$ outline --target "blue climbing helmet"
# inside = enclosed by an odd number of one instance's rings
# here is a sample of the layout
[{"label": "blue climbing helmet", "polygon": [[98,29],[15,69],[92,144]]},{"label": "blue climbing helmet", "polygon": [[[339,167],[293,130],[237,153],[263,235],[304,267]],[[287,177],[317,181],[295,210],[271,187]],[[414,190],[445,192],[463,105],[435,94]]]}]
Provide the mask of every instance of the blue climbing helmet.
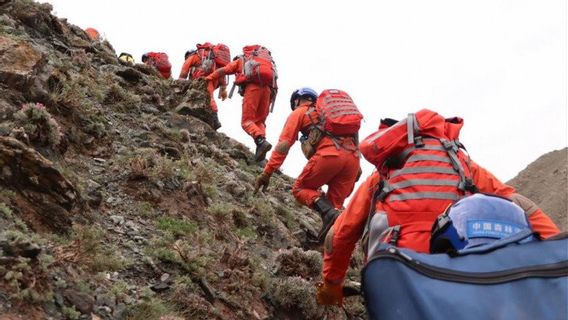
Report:
[{"label": "blue climbing helmet", "polygon": [[313,89],[309,87],[303,87],[298,89],[293,92],[290,98],[290,103],[292,111],[293,109],[294,111],[297,106],[296,105],[296,100],[300,98],[312,101],[312,102],[316,102],[316,101],[318,97],[318,93]]},{"label": "blue climbing helmet", "polygon": [[[433,226],[430,243],[430,253],[455,253],[460,250],[480,246],[512,235],[526,229],[531,229],[524,210],[508,199],[493,195],[478,193],[462,199],[450,206],[444,213],[439,216]],[[521,242],[535,241],[532,235]]]}]

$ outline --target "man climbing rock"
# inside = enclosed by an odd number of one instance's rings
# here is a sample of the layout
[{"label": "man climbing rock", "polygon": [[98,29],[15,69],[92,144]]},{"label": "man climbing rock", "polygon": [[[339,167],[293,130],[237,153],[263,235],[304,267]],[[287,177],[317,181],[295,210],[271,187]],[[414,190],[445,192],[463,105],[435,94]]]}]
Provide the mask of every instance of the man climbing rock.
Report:
[{"label": "man climbing rock", "polygon": [[[290,100],[292,111],[288,118],[280,136],[278,143],[263,171],[256,179],[256,192],[262,187],[266,191],[271,176],[283,163],[291,147],[298,138],[298,134],[302,132],[302,150],[309,161],[293,185],[292,192],[295,198],[303,204],[315,210],[321,215],[323,225],[317,237],[321,242],[339,214],[338,208],[342,207],[345,199],[352,191],[360,168],[359,163],[359,153],[357,147],[357,131],[360,125],[361,116],[351,99],[345,92],[337,90],[326,90],[319,96],[313,89],[305,87],[295,90],[292,94]],[[342,123],[344,125],[350,122],[355,124],[350,132],[344,132],[340,135],[334,135],[325,125],[339,118],[327,119],[326,115],[340,114],[344,113]],[[324,185],[328,185],[328,190],[326,195],[319,190]]]},{"label": "man climbing rock", "polygon": [[259,162],[265,159],[267,153],[273,146],[266,140],[265,123],[269,113],[270,104],[274,102],[277,88],[277,76],[276,67],[269,50],[259,45],[251,45],[243,47],[243,53],[224,67],[218,69],[204,79],[208,81],[214,81],[229,74],[236,74],[235,85],[239,86],[239,91],[243,97],[241,125],[244,131],[252,137],[256,145],[255,157],[255,161]]},{"label": "man climbing rock", "polygon": [[97,29],[90,27],[89,27],[85,29],[85,31],[90,39],[93,41],[100,41],[101,37],[100,38],[100,34]]},{"label": "man climbing rock", "polygon": [[487,170],[470,160],[458,138],[464,120],[457,117],[447,119],[432,111],[424,109],[401,121],[386,119],[382,120],[378,130],[360,143],[360,150],[364,157],[378,169],[361,184],[345,210],[339,217],[326,237],[324,247],[323,282],[318,285],[317,296],[318,303],[328,305],[343,304],[342,285],[355,244],[362,235],[368,222],[369,237],[366,248],[372,248],[376,242],[388,242],[402,248],[408,248],[421,253],[428,253],[432,226],[437,217],[455,201],[473,193],[480,192],[496,194],[512,200],[523,209],[533,230],[545,238],[555,235],[559,230],[549,217],[529,199],[517,193],[513,187],[504,184]]},{"label": "man climbing rock", "polygon": [[[230,53],[229,49],[226,45],[220,44],[214,45],[208,42],[201,44],[197,44],[197,50],[187,51],[185,55],[185,61],[182,67],[178,80],[191,79],[196,79],[205,77],[209,75],[217,69],[226,66],[230,61]],[[210,95],[210,103],[211,109],[214,113],[213,126],[215,130],[221,127],[217,114],[218,108],[214,96],[214,92],[218,87],[220,90],[219,96],[223,102],[227,98],[226,81],[226,77],[222,77],[207,82],[207,89]]]},{"label": "man climbing rock", "polygon": [[149,52],[142,55],[142,62],[153,67],[157,69],[164,79],[169,79],[171,76],[171,64],[167,54],[162,52]]}]

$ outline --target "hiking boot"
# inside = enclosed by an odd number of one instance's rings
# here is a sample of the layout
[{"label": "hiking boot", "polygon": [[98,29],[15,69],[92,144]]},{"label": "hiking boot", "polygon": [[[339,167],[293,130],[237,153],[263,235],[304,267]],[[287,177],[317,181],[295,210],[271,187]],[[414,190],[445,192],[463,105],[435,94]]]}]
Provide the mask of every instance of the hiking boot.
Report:
[{"label": "hiking boot", "polygon": [[255,162],[259,162],[265,159],[266,155],[269,150],[271,150],[272,146],[264,137],[259,137],[255,139],[255,142],[257,146],[255,153]]},{"label": "hiking boot", "polygon": [[216,130],[220,128],[222,126],[218,118],[218,117],[217,113],[214,113],[212,117],[211,125],[214,130]]},{"label": "hiking boot", "polygon": [[313,207],[320,215],[322,219],[322,227],[318,235],[318,242],[323,243],[327,234],[337,218],[340,214],[338,210],[336,210],[325,196],[323,196],[314,201]]}]

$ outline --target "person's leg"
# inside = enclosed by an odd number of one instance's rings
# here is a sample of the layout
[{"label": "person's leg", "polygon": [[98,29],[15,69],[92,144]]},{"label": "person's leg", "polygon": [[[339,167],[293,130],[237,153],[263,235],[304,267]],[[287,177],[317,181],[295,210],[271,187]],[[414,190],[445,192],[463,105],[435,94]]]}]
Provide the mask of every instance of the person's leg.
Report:
[{"label": "person's leg", "polygon": [[328,184],[327,197],[332,205],[336,208],[342,208],[345,200],[353,190],[356,178],[360,167],[359,158],[348,152],[341,152],[339,156],[343,163],[342,168],[338,173]]},{"label": "person's leg", "polygon": [[241,125],[244,131],[252,137],[256,138],[261,136],[264,137],[265,132],[263,128],[259,128],[256,123],[256,117],[262,97],[262,92],[261,87],[255,84],[247,84],[245,90],[243,98],[242,114]]},{"label": "person's leg", "polygon": [[246,84],[245,93],[243,99],[243,110],[241,124],[242,128],[253,138],[257,147],[255,153],[255,161],[259,162],[265,159],[267,153],[273,146],[266,140],[265,133],[265,122],[268,114],[270,101],[270,88],[266,86],[261,86],[254,84]]},{"label": "person's leg", "polygon": [[328,183],[337,173],[338,168],[337,163],[338,156],[322,156],[317,153],[310,158],[310,159],[299,176],[298,177],[292,187],[292,192],[295,198],[301,203],[311,208],[312,208],[315,200],[321,196],[321,192],[319,190],[323,185]]},{"label": "person's leg", "polygon": [[266,120],[269,114],[270,105],[271,101],[272,89],[268,86],[261,86],[260,89],[260,94],[258,106],[254,120],[255,124],[258,128],[261,133],[261,136],[265,137],[266,136],[265,132],[266,128]]},{"label": "person's leg", "polygon": [[217,113],[218,112],[218,108],[214,97],[215,86],[213,82],[214,81],[208,81],[207,84],[207,89],[209,93],[210,97],[210,106],[213,112]]}]

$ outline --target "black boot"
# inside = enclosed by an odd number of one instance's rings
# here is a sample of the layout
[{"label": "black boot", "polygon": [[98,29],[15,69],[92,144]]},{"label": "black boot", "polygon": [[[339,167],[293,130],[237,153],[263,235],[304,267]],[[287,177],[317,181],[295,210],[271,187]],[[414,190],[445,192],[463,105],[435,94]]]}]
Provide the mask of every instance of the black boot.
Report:
[{"label": "black boot", "polygon": [[264,137],[258,137],[256,138],[255,139],[255,143],[257,147],[256,149],[255,156],[255,161],[258,162],[264,160],[268,151],[271,150],[272,146]]},{"label": "black boot", "polygon": [[211,125],[214,130],[217,130],[222,126],[218,118],[218,116],[216,112],[214,112],[212,116],[212,118]]},{"label": "black boot", "polygon": [[323,243],[328,232],[333,225],[335,221],[339,215],[339,211],[335,209],[329,201],[325,196],[322,196],[314,202],[313,207],[321,216],[322,220],[322,227],[318,235],[318,242]]}]

